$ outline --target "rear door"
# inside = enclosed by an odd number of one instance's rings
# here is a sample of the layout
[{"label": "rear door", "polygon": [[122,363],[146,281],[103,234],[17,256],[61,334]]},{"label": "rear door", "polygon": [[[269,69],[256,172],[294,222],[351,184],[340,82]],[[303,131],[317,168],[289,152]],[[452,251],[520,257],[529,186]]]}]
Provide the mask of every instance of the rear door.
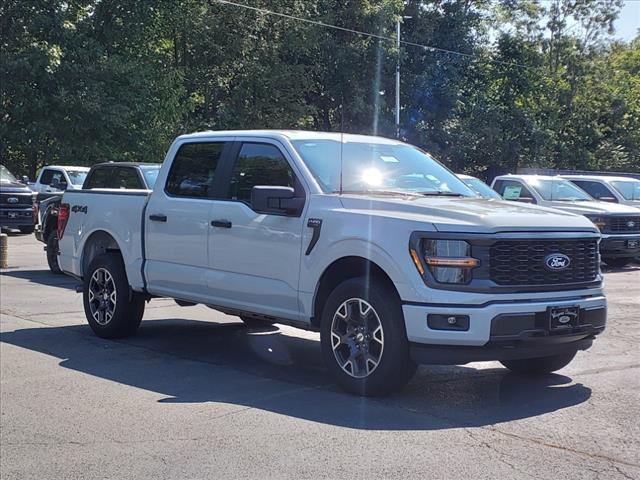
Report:
[{"label": "rear door", "polygon": [[250,202],[252,187],[257,186],[288,186],[294,188],[298,197],[305,198],[306,194],[295,166],[285,148],[275,140],[257,139],[247,139],[236,144],[231,161],[226,164],[221,198],[214,200],[211,212],[212,227],[209,239],[209,284],[215,304],[289,319],[298,319],[300,313],[298,305],[298,288],[304,214],[297,216],[258,213],[252,210]]},{"label": "rear door", "polygon": [[146,276],[150,293],[206,303],[210,303],[210,295],[207,286],[207,276],[209,261],[210,214],[213,197],[218,187],[219,170],[223,159],[231,149],[232,143],[229,139],[183,143],[178,149],[166,178],[158,180],[147,206],[144,221],[145,225]]}]

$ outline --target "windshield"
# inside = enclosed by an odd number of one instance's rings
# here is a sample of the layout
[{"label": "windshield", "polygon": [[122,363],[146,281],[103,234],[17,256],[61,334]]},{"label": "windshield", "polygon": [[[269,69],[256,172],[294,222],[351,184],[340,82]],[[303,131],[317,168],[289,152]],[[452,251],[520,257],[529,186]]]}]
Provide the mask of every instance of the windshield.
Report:
[{"label": "windshield", "polygon": [[533,179],[528,182],[540,195],[544,200],[551,201],[591,201],[594,199],[584,191],[567,180],[555,179]]},{"label": "windshield", "polygon": [[73,185],[82,185],[86,177],[88,172],[86,171],[66,170],[70,180]]},{"label": "windshield", "polygon": [[[427,154],[409,145],[398,143],[389,144],[383,143],[344,141],[342,151],[342,191],[346,193],[376,193],[393,192],[410,194],[472,196],[477,195],[451,172]],[[292,140],[294,146],[326,193],[340,192],[341,164],[341,141],[325,139],[313,140]]]},{"label": "windshield", "polygon": [[5,183],[14,183],[18,182],[17,180],[5,166],[1,165],[0,166],[0,182]]},{"label": "windshield", "polygon": [[627,200],[640,200],[640,181],[632,180],[627,181],[612,181],[610,182],[613,187]]},{"label": "windshield", "polygon": [[140,167],[143,174],[147,188],[151,189],[154,187],[159,171],[160,165],[156,166],[150,166]]},{"label": "windshield", "polygon": [[481,180],[477,178],[462,178],[462,181],[468,186],[482,196],[482,197],[490,199],[502,199],[502,197],[494,190]]}]

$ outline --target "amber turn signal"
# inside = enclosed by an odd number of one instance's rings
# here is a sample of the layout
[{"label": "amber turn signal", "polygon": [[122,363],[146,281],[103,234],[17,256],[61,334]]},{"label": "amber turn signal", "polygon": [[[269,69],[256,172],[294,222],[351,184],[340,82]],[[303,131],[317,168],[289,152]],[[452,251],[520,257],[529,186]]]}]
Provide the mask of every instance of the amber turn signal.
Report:
[{"label": "amber turn signal", "polygon": [[479,262],[477,259],[468,257],[459,258],[443,257],[428,257],[424,260],[426,260],[427,265],[435,267],[446,267],[469,268],[473,268],[478,266]]},{"label": "amber turn signal", "polygon": [[417,253],[414,249],[410,249],[410,253],[414,263],[416,267],[420,274],[420,275],[424,275],[424,269]]}]

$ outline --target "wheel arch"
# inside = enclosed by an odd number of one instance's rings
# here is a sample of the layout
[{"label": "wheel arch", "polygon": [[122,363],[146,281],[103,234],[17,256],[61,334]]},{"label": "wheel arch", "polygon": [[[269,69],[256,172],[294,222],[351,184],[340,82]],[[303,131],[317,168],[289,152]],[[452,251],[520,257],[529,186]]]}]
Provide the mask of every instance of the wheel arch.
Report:
[{"label": "wheel arch", "polygon": [[100,254],[112,252],[120,254],[122,257],[122,251],[117,241],[111,234],[104,230],[96,230],[90,234],[85,242],[82,250],[81,265],[83,278],[85,276],[88,268],[92,260]]},{"label": "wheel arch", "polygon": [[322,309],[329,295],[337,285],[351,278],[363,277],[380,281],[386,284],[397,297],[400,301],[400,295],[394,283],[385,270],[372,260],[358,256],[346,256],[335,260],[324,270],[318,282],[313,300],[313,314],[311,319],[311,323],[314,327],[319,328],[322,314]]}]

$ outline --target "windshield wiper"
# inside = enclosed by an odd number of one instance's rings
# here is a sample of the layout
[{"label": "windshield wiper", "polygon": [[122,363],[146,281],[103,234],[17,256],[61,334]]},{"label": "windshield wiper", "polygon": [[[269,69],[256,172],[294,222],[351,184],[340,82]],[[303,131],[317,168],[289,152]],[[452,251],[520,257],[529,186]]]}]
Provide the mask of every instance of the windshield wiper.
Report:
[{"label": "windshield wiper", "polygon": [[462,197],[466,196],[460,193],[459,193],[447,191],[429,191],[425,192],[416,192],[417,194],[425,196],[448,196],[458,197]]},{"label": "windshield wiper", "polygon": [[397,195],[406,196],[419,196],[419,194],[414,192],[401,191],[387,190],[344,190],[341,192],[338,190],[331,192],[337,194],[353,194],[372,195],[376,195],[399,196]]}]

